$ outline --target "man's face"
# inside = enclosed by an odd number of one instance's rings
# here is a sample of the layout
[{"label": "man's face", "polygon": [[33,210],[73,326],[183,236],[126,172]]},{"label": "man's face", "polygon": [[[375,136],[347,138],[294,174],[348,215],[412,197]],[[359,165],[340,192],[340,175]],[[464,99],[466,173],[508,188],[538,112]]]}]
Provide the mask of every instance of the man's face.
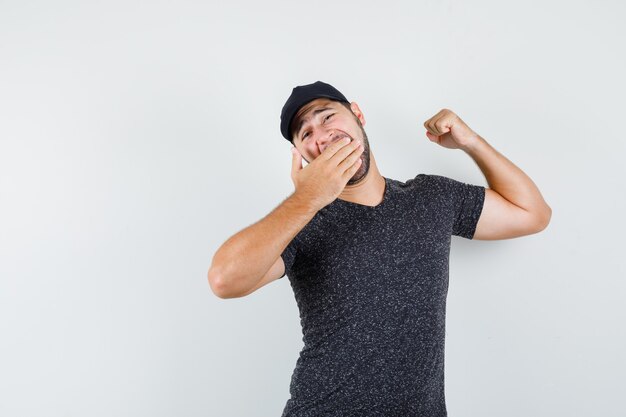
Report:
[{"label": "man's face", "polygon": [[351,103],[351,111],[339,102],[332,100],[321,98],[312,101],[301,107],[292,122],[292,137],[293,143],[308,164],[319,156],[330,144],[347,136],[365,145],[360,157],[363,163],[346,185],[355,184],[364,178],[369,170],[370,164],[370,149],[368,139],[363,126],[365,120],[356,103]]}]

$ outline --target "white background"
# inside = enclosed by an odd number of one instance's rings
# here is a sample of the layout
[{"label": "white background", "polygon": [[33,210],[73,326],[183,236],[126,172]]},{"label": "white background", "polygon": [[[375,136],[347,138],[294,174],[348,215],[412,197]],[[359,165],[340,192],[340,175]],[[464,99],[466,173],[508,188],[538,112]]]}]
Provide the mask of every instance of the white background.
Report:
[{"label": "white background", "polygon": [[488,185],[476,164],[462,151],[445,149],[428,140],[422,123],[443,108],[449,108],[534,180],[553,211],[551,224],[540,234],[502,241],[474,241],[453,237],[446,342],[446,398],[450,417],[623,416],[626,288],[623,248],[625,201],[625,5],[618,1],[456,1],[381,2],[198,2],[188,1],[46,2],[0,1],[0,414],[4,416],[279,416],[289,395],[289,382],[302,342],[298,312],[287,277],[243,298],[223,300],[212,294],[206,276],[213,254],[229,236],[261,219],[292,192],[290,144],[279,134],[279,111],[294,86],[322,80],[336,87],[363,110],[371,146],[382,175],[404,181],[420,173],[440,174],[469,183]]}]

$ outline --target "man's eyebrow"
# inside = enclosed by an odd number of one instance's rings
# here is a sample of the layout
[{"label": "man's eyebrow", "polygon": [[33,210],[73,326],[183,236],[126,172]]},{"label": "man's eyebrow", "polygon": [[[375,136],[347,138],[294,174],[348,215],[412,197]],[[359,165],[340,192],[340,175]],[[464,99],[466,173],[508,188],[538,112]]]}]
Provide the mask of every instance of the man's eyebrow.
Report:
[{"label": "man's eyebrow", "polygon": [[318,114],[324,111],[329,110],[335,110],[331,107],[323,107],[313,111],[311,116],[310,116],[305,119],[300,120],[297,126],[296,133],[295,131],[295,135],[297,138],[302,128],[304,123],[309,120],[313,118]]}]

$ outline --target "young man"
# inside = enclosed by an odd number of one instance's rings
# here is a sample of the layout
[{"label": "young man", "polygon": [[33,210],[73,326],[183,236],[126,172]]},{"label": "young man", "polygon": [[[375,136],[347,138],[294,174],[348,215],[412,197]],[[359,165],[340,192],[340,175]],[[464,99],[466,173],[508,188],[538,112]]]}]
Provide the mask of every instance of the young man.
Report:
[{"label": "young man", "polygon": [[[293,372],[289,398],[281,416],[419,416],[442,417],[447,415],[444,393],[445,316],[451,236],[487,240],[514,238],[539,232],[548,225],[552,213],[533,181],[448,109],[443,109],[424,123],[427,138],[449,149],[461,149],[473,158],[485,176],[490,188],[464,183],[443,176],[421,173],[403,183],[380,175],[364,129],[365,119],[359,106],[330,85],[320,81],[295,88],[281,111],[281,134],[294,145],[291,175],[296,191],[262,220],[231,237],[215,254],[209,274],[211,289],[222,298],[242,297],[287,274],[300,312],[304,345]],[[302,158],[309,163],[303,169]]]}]

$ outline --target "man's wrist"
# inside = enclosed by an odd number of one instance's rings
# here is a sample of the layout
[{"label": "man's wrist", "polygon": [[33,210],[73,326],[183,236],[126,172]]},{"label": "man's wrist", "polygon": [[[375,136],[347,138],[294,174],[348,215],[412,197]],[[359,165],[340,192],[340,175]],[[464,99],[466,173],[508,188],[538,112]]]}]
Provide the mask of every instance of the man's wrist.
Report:
[{"label": "man's wrist", "polygon": [[481,151],[487,144],[486,140],[479,135],[477,135],[471,140],[463,147],[461,149],[469,155],[472,156]]},{"label": "man's wrist", "polygon": [[313,200],[302,194],[296,191],[288,198],[294,202],[295,206],[297,206],[299,211],[309,214],[312,217],[321,209],[317,206],[316,206]]}]

